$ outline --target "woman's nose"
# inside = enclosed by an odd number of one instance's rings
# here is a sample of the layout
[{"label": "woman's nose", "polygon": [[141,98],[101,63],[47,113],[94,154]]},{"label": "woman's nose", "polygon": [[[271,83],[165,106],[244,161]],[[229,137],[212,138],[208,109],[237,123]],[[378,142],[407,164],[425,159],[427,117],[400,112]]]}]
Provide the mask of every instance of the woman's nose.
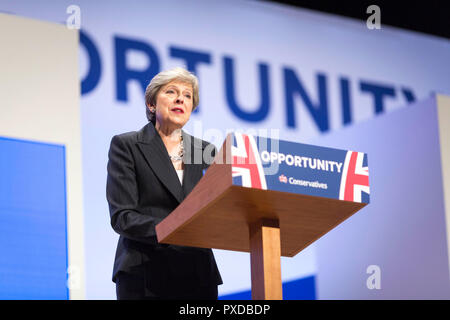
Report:
[{"label": "woman's nose", "polygon": [[176,99],[176,103],[183,103],[184,101],[183,95],[178,95]]}]

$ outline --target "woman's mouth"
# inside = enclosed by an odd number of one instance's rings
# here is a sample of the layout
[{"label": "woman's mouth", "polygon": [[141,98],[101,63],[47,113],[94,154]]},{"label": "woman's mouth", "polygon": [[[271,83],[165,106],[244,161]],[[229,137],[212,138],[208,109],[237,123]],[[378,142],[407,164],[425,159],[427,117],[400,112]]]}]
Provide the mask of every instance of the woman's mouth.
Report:
[{"label": "woman's mouth", "polygon": [[184,110],[182,108],[176,107],[170,110],[173,112],[177,113],[181,113],[180,114],[184,113]]}]

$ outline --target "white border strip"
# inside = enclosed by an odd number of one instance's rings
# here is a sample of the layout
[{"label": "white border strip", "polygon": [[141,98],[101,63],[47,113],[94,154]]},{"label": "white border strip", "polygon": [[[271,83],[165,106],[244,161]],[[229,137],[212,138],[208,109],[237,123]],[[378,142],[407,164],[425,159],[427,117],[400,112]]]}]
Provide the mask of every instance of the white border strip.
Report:
[{"label": "white border strip", "polygon": [[450,273],[450,96],[437,95],[436,98],[439,129],[440,150],[441,158],[442,175],[443,185],[443,191],[444,205],[446,224],[447,244],[449,271]]}]

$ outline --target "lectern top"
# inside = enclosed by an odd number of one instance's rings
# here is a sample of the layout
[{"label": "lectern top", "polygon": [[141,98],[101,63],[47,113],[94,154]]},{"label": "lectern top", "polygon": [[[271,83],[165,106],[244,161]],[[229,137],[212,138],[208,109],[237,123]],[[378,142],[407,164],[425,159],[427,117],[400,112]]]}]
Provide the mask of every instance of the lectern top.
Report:
[{"label": "lectern top", "polygon": [[267,219],[279,221],[281,241],[281,255],[286,256],[293,256],[369,203],[369,188],[367,154],[359,152],[334,149],[234,133],[228,136],[214,161],[198,184],[180,205],[166,218],[156,226],[158,241],[168,243],[188,246],[223,249],[249,252],[249,225],[263,219]]}]

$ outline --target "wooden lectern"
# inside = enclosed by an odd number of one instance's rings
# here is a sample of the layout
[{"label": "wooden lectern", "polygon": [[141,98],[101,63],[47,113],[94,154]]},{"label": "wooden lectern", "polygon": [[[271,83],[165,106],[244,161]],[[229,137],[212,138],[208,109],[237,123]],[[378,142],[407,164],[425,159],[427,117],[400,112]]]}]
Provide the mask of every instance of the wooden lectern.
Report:
[{"label": "wooden lectern", "polygon": [[251,266],[252,299],[263,300],[282,300],[281,256],[292,257],[366,205],[364,203],[272,190],[245,187],[233,184],[233,168],[235,164],[232,154],[234,134],[229,134],[216,158],[203,177],[189,195],[172,213],[156,226],[158,242],[188,246],[250,252]]}]

